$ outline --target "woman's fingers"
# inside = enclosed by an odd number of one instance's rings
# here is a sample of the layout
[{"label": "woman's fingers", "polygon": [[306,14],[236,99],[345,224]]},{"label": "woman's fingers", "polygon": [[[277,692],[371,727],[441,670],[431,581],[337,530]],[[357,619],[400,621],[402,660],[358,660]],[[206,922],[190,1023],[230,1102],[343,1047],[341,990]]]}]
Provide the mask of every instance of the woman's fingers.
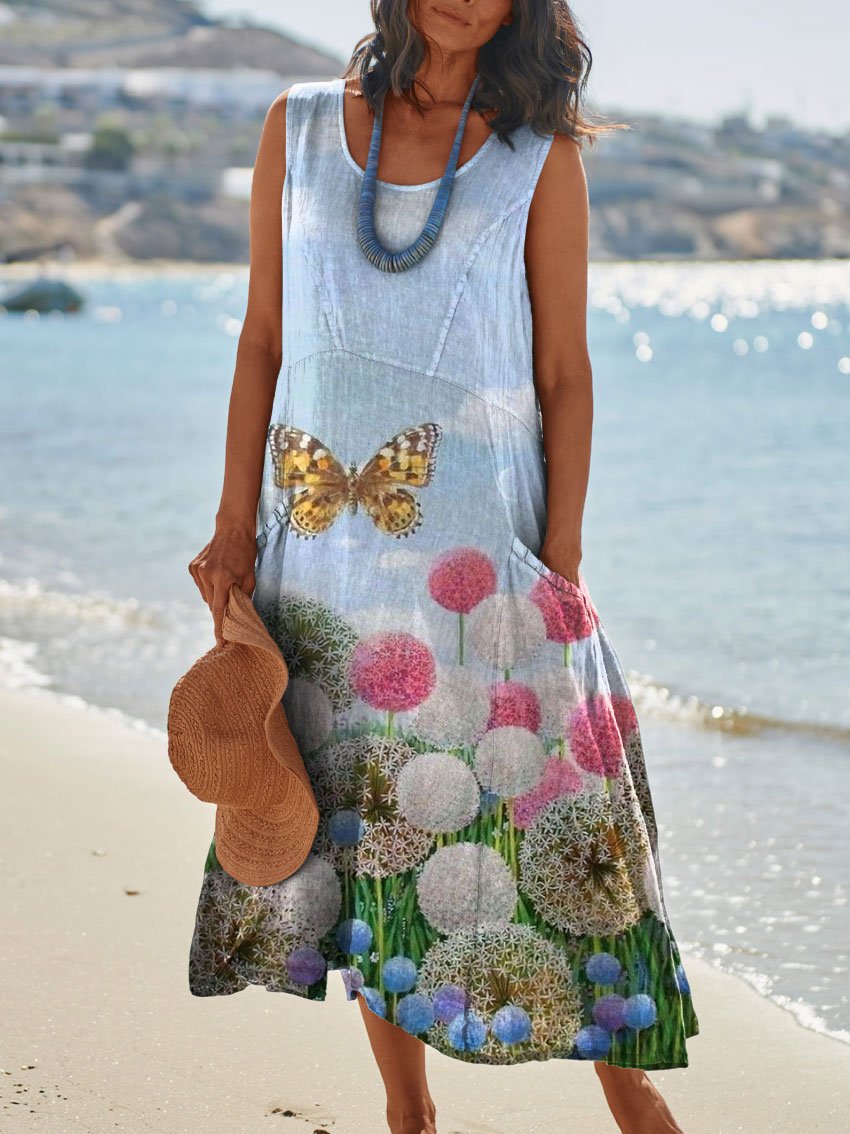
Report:
[{"label": "woman's fingers", "polygon": [[213,538],[191,561],[188,568],[205,602],[210,609],[213,618],[215,638],[218,645],[223,645],[223,617],[232,584],[236,582],[248,596],[252,593],[255,585],[254,572],[256,547],[254,537],[249,535],[217,532]]},{"label": "woman's fingers", "polygon": [[224,610],[226,606],[230,588],[230,584],[220,579],[215,586],[212,601],[210,605],[213,618],[216,643],[220,646],[224,644],[222,628]]},{"label": "woman's fingers", "polygon": [[210,547],[210,541],[194,558],[188,566],[189,571],[198,587],[205,602],[209,605],[210,598],[203,570],[206,555]]}]

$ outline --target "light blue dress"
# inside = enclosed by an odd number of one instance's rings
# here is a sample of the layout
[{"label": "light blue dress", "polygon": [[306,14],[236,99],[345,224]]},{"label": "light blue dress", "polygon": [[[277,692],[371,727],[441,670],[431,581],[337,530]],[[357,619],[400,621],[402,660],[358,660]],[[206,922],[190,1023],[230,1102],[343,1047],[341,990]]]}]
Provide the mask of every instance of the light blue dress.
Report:
[{"label": "light blue dress", "polygon": [[[409,271],[387,274],[370,265],[356,243],[356,207],[363,174],[348,149],[343,122],[343,79],[295,84],[288,97],[283,198],[283,360],[270,425],[258,519],[255,606],[288,660],[291,679],[283,702],[313,783],[322,818],[312,852],[298,872],[274,887],[245,887],[220,869],[213,844],[207,856],[190,957],[190,989],[197,996],[228,994],[253,984],[322,1001],[329,970],[341,970],[351,1000],[359,989],[372,1010],[450,1056],[476,1063],[504,1064],[560,1057],[648,1068],[687,1066],[686,1039],[699,1031],[690,990],[662,898],[656,827],[636,715],[625,677],[585,582],[579,588],[548,569],[539,557],[546,524],[545,464],[532,364],[532,322],[523,251],[529,205],[553,137],[522,126],[507,147],[494,135],[458,170],[445,221],[433,251]],[[435,181],[410,187],[379,182],[375,226],[385,247],[402,249],[420,232],[438,187]]]}]

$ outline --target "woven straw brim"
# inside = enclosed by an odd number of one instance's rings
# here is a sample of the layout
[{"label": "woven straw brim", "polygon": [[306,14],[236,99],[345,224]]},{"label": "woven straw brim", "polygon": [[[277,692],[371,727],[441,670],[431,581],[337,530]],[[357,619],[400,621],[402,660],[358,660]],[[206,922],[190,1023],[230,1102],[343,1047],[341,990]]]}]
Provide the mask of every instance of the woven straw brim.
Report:
[{"label": "woven straw brim", "polygon": [[176,771],[196,797],[216,804],[215,851],[221,866],[237,880],[255,887],[277,883],[296,871],[309,853],[318,828],[319,813],[312,786],[280,701],[288,683],[287,664],[248,596],[235,584],[231,585],[221,627],[224,642],[199,659],[173,688],[169,712],[169,755]]},{"label": "woven straw brim", "polygon": [[284,880],[298,870],[308,856],[317,830],[318,814],[315,822],[306,817],[302,808],[283,806],[277,809],[260,812],[251,809],[220,806],[216,807],[215,828],[215,853],[220,864],[226,872],[244,884],[252,886],[268,886]]}]

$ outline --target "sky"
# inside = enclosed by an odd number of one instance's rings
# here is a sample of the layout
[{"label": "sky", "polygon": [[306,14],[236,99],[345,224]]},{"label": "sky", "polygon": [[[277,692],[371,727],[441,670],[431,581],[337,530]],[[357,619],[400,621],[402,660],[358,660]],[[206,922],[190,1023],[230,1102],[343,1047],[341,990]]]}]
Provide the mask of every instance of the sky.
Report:
[{"label": "sky", "polygon": [[[629,6],[618,0],[580,0],[571,7],[594,59],[587,88],[587,108],[600,113],[660,112],[711,124],[728,113],[747,113],[757,126],[770,114],[785,114],[797,123],[838,133],[850,129],[850,70],[847,45],[850,41],[850,5],[836,0],[810,0],[802,5],[792,0],[719,0],[704,5],[648,0]],[[199,7],[212,16],[246,16],[347,60],[356,41],[371,29],[369,0],[199,0]]]}]

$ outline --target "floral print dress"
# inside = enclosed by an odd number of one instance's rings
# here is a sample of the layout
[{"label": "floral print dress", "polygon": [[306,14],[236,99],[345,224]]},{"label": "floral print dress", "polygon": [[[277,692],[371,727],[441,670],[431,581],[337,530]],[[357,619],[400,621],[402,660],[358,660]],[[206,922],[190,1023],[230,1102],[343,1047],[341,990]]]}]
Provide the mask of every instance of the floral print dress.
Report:
[{"label": "floral print dress", "polygon": [[[283,704],[309,772],[322,817],[311,853],[297,872],[275,886],[246,887],[222,870],[211,843],[205,864],[189,963],[190,990],[196,996],[228,995],[252,984],[321,1001],[329,971],[340,970],[349,1000],[360,991],[370,1010],[449,1056],[476,1064],[569,1058],[651,1069],[687,1066],[686,1039],[699,1032],[689,986],[662,897],[657,832],[637,718],[623,671],[589,591],[552,572],[539,558],[546,521],[545,463],[532,366],[532,322],[522,254],[529,204],[552,138],[521,126],[509,148],[494,135],[458,170],[443,229],[429,256],[405,273],[384,274],[365,260],[356,239],[356,207],[362,175],[347,146],[343,115],[343,79],[295,84],[288,97],[283,215],[283,360],[269,431],[258,521],[255,606],[288,662],[291,677]],[[375,227],[387,248],[402,248],[420,232],[438,185],[378,184]]]}]

